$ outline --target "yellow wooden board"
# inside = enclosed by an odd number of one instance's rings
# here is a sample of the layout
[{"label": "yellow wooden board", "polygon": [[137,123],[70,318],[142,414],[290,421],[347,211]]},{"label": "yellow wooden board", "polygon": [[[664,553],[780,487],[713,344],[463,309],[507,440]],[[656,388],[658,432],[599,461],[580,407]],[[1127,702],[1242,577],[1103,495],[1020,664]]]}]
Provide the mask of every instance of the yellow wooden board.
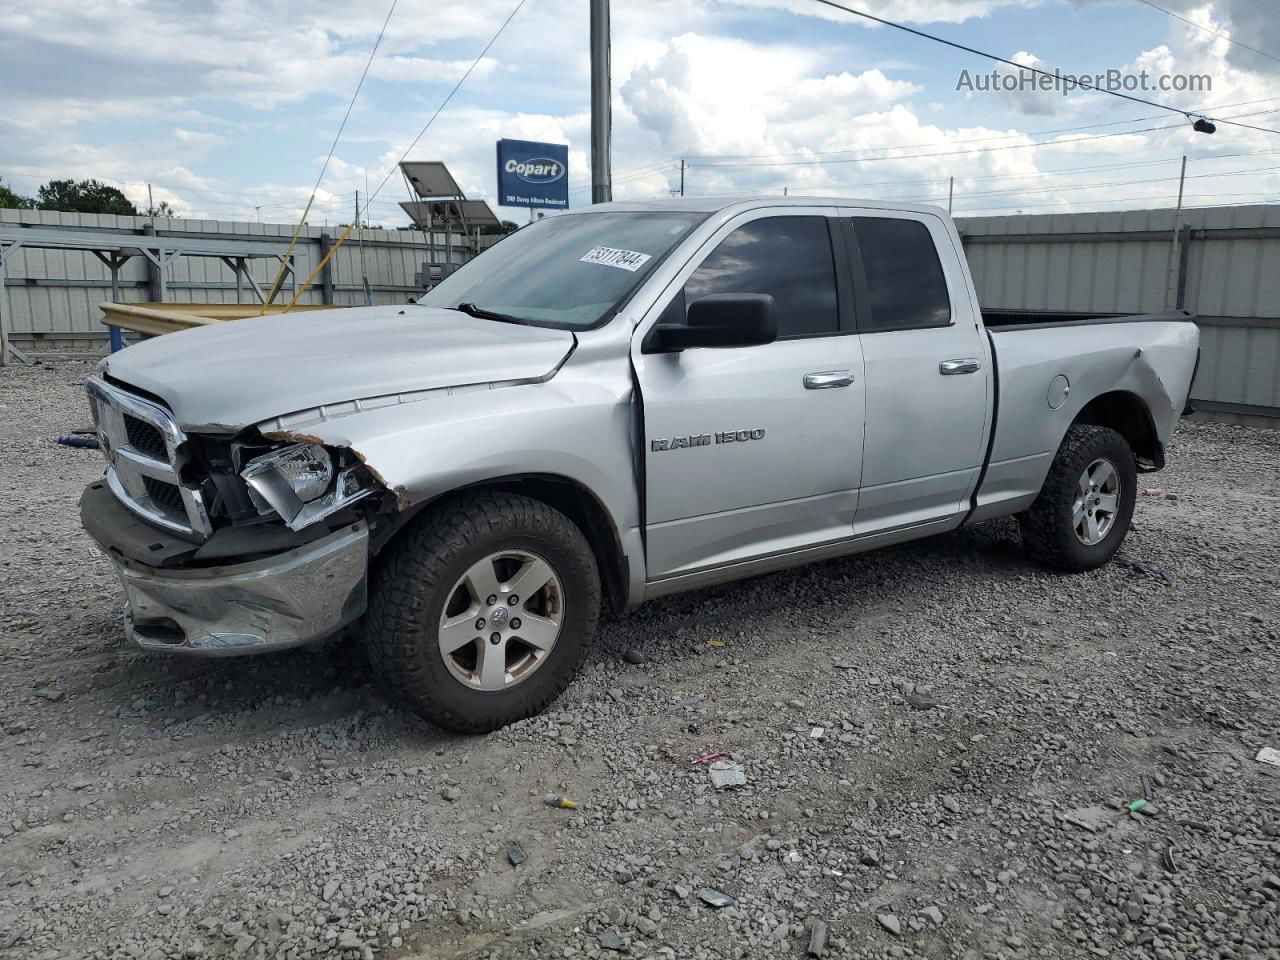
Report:
[{"label": "yellow wooden board", "polygon": [[[262,309],[260,304],[192,303],[121,303],[105,302],[100,305],[103,324],[142,334],[157,335],[259,315]],[[296,305],[289,312],[341,309],[330,305]],[[272,304],[266,311],[268,315],[282,313],[286,304]]]}]

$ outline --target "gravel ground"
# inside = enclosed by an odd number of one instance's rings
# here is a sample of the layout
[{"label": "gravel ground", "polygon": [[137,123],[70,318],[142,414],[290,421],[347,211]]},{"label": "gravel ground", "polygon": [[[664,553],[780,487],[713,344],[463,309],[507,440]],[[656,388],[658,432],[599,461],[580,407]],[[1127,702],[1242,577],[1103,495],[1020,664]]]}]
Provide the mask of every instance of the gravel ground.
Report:
[{"label": "gravel ground", "polygon": [[[120,596],[108,565],[78,528],[76,497],[101,471],[98,452],[56,447],[53,435],[86,423],[82,363],[9,368],[0,377],[0,570],[0,957],[297,958],[804,957],[814,925],[826,926],[825,957],[1280,957],[1280,770],[1254,760],[1261,746],[1279,746],[1280,434],[1188,422],[1177,432],[1161,496],[1140,497],[1125,555],[1149,565],[1056,576],[1025,561],[1007,521],[906,546],[665,600],[605,626],[584,673],[546,715],[478,739],[447,735],[387,706],[350,642],[256,659],[207,662],[141,656],[122,641]],[[695,757],[718,750],[741,762],[747,784],[717,792]],[[548,792],[576,799],[577,811],[548,807]],[[718,908],[699,899],[705,887],[733,898]]]}]

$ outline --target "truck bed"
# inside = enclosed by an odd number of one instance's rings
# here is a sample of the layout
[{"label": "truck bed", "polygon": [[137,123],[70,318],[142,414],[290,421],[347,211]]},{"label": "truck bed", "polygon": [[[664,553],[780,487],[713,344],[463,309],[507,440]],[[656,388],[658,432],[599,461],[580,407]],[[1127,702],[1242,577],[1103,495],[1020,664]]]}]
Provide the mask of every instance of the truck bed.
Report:
[{"label": "truck bed", "polygon": [[979,520],[1029,506],[1039,491],[1063,435],[1084,404],[1105,396],[1107,404],[1139,404],[1136,433],[1147,440],[1134,449],[1141,470],[1162,466],[1164,447],[1182,410],[1194,372],[1197,334],[1193,316],[1183,310],[1157,314],[1119,315],[1039,311],[984,311],[996,374],[994,429],[987,464],[972,519]]}]

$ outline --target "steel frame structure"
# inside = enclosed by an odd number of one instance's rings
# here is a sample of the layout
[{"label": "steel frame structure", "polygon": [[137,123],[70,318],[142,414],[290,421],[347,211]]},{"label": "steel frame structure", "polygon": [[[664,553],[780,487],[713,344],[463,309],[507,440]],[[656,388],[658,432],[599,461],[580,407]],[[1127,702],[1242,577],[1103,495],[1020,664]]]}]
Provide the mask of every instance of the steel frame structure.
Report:
[{"label": "steel frame structure", "polygon": [[[216,257],[231,269],[236,278],[237,303],[241,302],[246,280],[259,302],[264,302],[265,294],[248,273],[247,260],[275,258],[282,264],[288,276],[291,289],[297,285],[293,257],[286,243],[271,239],[246,241],[163,236],[155,233],[138,234],[107,230],[42,229],[15,225],[0,226],[0,367],[8,364],[10,357],[29,363],[27,356],[10,342],[11,309],[6,284],[6,262],[14,252],[23,248],[89,251],[106,266],[111,276],[112,302],[121,302],[119,269],[135,256],[143,256],[156,270],[158,299],[163,301],[167,292],[166,269],[180,256]],[[110,327],[111,352],[123,348],[123,337],[119,327]]]}]

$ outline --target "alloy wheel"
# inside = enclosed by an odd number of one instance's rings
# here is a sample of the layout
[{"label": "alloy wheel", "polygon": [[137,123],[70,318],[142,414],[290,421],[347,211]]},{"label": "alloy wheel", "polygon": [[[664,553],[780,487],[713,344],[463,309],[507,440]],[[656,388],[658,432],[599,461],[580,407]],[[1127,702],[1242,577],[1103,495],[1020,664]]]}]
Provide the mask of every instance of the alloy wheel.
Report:
[{"label": "alloy wheel", "polygon": [[545,662],[558,640],[564,620],[563,590],[558,576],[546,560],[528,551],[514,550],[490,554],[469,567],[450,590],[439,624],[438,639],[440,651],[451,674],[468,688],[488,692],[501,692],[527,679]]},{"label": "alloy wheel", "polygon": [[1121,490],[1119,474],[1112,462],[1104,458],[1098,458],[1089,465],[1079,478],[1072,508],[1072,522],[1077,537],[1082,544],[1093,546],[1104,540],[1114,526],[1119,509]]}]

